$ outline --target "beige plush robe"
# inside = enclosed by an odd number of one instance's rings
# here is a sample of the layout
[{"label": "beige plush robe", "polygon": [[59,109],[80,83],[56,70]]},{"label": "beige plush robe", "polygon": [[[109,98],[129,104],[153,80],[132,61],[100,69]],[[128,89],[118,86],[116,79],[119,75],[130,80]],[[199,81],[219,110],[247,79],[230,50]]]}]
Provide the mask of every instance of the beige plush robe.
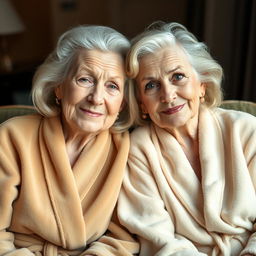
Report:
[{"label": "beige plush robe", "polygon": [[256,118],[246,113],[217,109],[213,111],[201,109],[199,119],[199,149],[202,177],[201,183],[198,179],[180,145],[168,132],[153,125],[149,127],[142,127],[135,130],[131,137],[131,146],[128,164],[128,170],[124,179],[124,185],[120,195],[118,210],[120,222],[132,232],[138,235],[141,242],[141,256],[149,256],[153,255],[160,256],[179,255],[183,256],[204,255],[239,255],[246,252],[256,255],[256,229],[255,225],[256,211],[256,197],[255,193],[256,181]]},{"label": "beige plush robe", "polygon": [[[118,243],[111,237],[103,237],[103,242],[98,241],[88,249],[88,245],[103,235],[109,224],[112,213],[114,209],[120,188],[129,148],[129,138],[128,133],[114,135],[106,131],[98,135],[89,148],[85,147],[72,169],[66,151],[65,142],[59,117],[45,118],[37,114],[25,117],[17,117],[7,121],[0,126],[0,255],[10,256],[41,255],[47,256],[68,255],[83,255],[93,253],[97,255],[130,255],[122,243]],[[138,247],[129,241],[129,236],[123,235],[122,238],[127,239],[126,248],[137,251]],[[118,235],[118,229],[113,222],[110,226],[114,231]]]}]

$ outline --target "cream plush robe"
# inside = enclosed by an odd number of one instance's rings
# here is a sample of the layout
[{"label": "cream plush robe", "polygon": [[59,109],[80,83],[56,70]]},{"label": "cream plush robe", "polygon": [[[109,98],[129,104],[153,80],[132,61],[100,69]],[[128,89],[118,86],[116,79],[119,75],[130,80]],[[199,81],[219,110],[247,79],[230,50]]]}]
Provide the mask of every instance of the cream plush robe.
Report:
[{"label": "cream plush robe", "polygon": [[166,256],[173,255],[177,256],[210,255],[240,255],[241,251],[256,255],[256,229],[254,225],[256,216],[256,198],[255,194],[256,178],[256,118],[246,113],[217,109],[213,111],[201,109],[199,119],[199,149],[202,177],[201,183],[198,179],[178,142],[166,131],[155,126],[138,128],[133,133],[131,139],[131,146],[128,164],[128,170],[125,176],[120,196],[118,210],[120,221],[125,226],[133,233],[137,234],[141,242],[141,256]]},{"label": "cream plush robe", "polygon": [[[96,242],[87,250],[88,245],[103,235],[107,228],[116,203],[122,180],[129,149],[129,137],[127,133],[112,136],[108,131],[100,133],[89,148],[85,147],[72,169],[66,151],[65,142],[59,117],[49,118],[44,118],[38,115],[24,117],[18,117],[9,120],[0,126],[0,255],[10,256],[41,255],[47,256],[68,255],[81,255],[93,253],[97,255],[130,255],[123,245],[117,243],[112,237],[103,237],[103,242]],[[133,250],[139,250],[132,243],[127,242],[123,243]],[[115,224],[110,224],[113,230],[119,232]]]}]

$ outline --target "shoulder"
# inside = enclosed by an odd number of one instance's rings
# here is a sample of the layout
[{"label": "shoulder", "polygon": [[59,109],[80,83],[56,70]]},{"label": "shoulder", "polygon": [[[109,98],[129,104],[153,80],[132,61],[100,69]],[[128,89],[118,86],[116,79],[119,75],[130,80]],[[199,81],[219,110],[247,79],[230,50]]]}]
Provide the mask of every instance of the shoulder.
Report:
[{"label": "shoulder", "polygon": [[156,150],[154,142],[155,141],[151,138],[155,136],[155,134],[154,129],[150,125],[148,126],[144,126],[136,128],[131,134],[130,143],[130,157],[133,156],[133,157],[143,159],[149,155],[156,155]]},{"label": "shoulder", "polygon": [[33,130],[38,129],[39,125],[40,125],[41,121],[44,117],[39,114],[33,114],[31,115],[27,115],[14,117],[7,120],[0,125],[0,133],[7,132],[12,132],[12,131],[18,134],[23,133],[31,133]]},{"label": "shoulder", "polygon": [[235,122],[243,122],[248,123],[248,122],[256,124],[256,117],[251,114],[241,111],[234,110],[228,109],[216,108],[216,109],[212,111],[216,114],[215,115],[224,120]]},{"label": "shoulder", "polygon": [[256,117],[248,113],[240,111],[234,110],[229,110],[218,108],[213,111],[213,113],[218,120],[221,126],[229,128],[229,130],[235,130],[243,132],[255,132],[256,130]]},{"label": "shoulder", "polygon": [[150,139],[151,130],[150,126],[141,126],[136,128],[132,131],[130,136],[131,142],[131,144],[141,144],[145,143],[145,141]]},{"label": "shoulder", "polygon": [[125,146],[129,147],[130,138],[129,136],[129,132],[127,131],[123,132],[113,133],[111,133],[112,139],[114,143],[116,146],[116,148],[120,148],[122,144],[123,145],[127,145]]}]

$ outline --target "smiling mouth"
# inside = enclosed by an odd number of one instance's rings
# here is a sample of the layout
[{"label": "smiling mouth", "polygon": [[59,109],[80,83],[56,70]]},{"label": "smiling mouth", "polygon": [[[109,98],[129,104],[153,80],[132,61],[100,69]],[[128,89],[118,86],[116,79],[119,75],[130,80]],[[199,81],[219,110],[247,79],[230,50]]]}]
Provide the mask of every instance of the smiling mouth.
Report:
[{"label": "smiling mouth", "polygon": [[80,108],[82,111],[83,112],[87,115],[93,117],[98,117],[104,115],[102,113],[96,112],[86,109]]},{"label": "smiling mouth", "polygon": [[169,114],[167,115],[172,114],[179,112],[183,107],[184,107],[185,103],[181,105],[180,105],[170,108],[167,109],[161,112],[161,113],[165,114]]}]

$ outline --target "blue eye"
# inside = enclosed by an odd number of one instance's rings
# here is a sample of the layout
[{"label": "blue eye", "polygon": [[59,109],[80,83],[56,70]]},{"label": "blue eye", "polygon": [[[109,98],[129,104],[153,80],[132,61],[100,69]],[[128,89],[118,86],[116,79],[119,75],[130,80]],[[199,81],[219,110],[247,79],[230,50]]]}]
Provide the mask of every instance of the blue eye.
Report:
[{"label": "blue eye", "polygon": [[112,83],[108,85],[108,88],[115,90],[119,90],[119,87],[115,84]]},{"label": "blue eye", "polygon": [[108,83],[105,85],[105,86],[109,94],[114,95],[118,95],[120,93],[120,89],[118,85],[112,82]]},{"label": "blue eye", "polygon": [[172,80],[177,81],[178,81],[182,80],[185,76],[186,75],[179,73],[177,73],[172,76]]},{"label": "blue eye", "polygon": [[150,90],[159,88],[159,86],[156,82],[152,81],[148,82],[145,86],[145,90]]},{"label": "blue eye", "polygon": [[87,87],[93,86],[94,84],[94,83],[93,79],[85,77],[82,77],[77,80],[79,84],[79,85]]}]

